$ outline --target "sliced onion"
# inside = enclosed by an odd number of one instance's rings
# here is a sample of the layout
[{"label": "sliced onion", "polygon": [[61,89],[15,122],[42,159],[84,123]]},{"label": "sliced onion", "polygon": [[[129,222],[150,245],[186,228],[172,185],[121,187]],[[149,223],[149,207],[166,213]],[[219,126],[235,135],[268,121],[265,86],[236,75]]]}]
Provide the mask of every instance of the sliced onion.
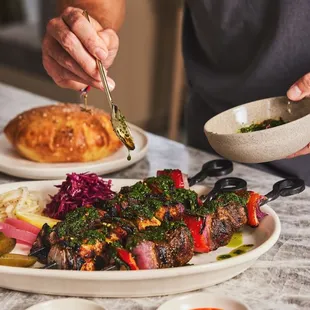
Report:
[{"label": "sliced onion", "polygon": [[17,209],[15,210],[20,210],[24,208],[26,201],[28,194],[29,196],[29,192],[28,188],[24,187],[20,188],[21,192],[22,190],[20,198],[15,208]]},{"label": "sliced onion", "polygon": [[37,214],[41,214],[45,206],[42,195],[39,195],[38,192],[33,191],[29,191],[27,187],[22,187],[15,190],[12,190],[2,194],[0,194],[0,221],[4,221],[7,218],[16,218],[16,211],[32,213]]},{"label": "sliced onion", "polygon": [[1,223],[0,221],[0,231],[4,233],[5,236],[16,239],[18,243],[18,240],[22,241],[30,245],[32,245],[36,239],[37,235],[27,231],[18,229],[13,226],[6,223]]},{"label": "sliced onion", "polygon": [[15,228],[26,231],[30,232],[36,235],[40,232],[40,229],[37,227],[31,224],[24,221],[12,218],[7,218],[5,221],[5,223],[15,227]]}]

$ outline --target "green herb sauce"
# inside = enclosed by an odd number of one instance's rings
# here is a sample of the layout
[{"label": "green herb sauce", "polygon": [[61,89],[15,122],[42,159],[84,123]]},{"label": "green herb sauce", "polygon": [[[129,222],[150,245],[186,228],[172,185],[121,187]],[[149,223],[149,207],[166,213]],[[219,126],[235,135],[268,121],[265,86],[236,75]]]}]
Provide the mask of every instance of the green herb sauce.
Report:
[{"label": "green herb sauce", "polygon": [[219,255],[217,258],[218,261],[222,260],[227,259],[238,256],[244,254],[252,249],[255,246],[252,244],[244,244],[246,245],[242,245],[228,253],[228,254]]},{"label": "green herb sauce", "polygon": [[193,209],[187,210],[188,213],[192,215],[200,216],[204,216],[216,212],[217,208],[220,207],[224,207],[232,203],[235,203],[239,205],[245,206],[248,200],[249,195],[248,192],[246,192],[242,193],[242,195],[234,193],[235,192],[226,192],[216,196],[213,200],[204,203],[202,207],[196,204],[196,207]]},{"label": "green herb sauce", "polygon": [[281,117],[279,120],[273,119],[268,119],[260,123],[255,123],[245,127],[240,128],[239,132],[242,133],[244,133],[258,131],[270,128],[275,127],[282,125],[286,123]]},{"label": "green herb sauce", "polygon": [[[167,234],[169,232],[181,227],[186,227],[184,228],[188,229],[184,222],[179,221],[173,222],[164,221],[160,226],[154,227],[148,227],[144,230],[146,231],[140,232],[140,233],[130,237],[131,238],[127,241],[126,248],[130,250],[136,246],[136,245],[142,241],[148,240],[157,242],[164,241],[166,240]],[[190,231],[189,234],[190,236]]]},{"label": "green herb sauce", "polygon": [[98,210],[93,207],[87,208],[78,208],[73,211],[68,213],[64,221],[59,223],[55,227],[55,231],[59,237],[63,239],[70,247],[79,247],[82,243],[87,244],[95,244],[97,240],[102,242],[106,239],[108,230],[104,224],[99,228],[93,229],[94,222],[100,218]]}]

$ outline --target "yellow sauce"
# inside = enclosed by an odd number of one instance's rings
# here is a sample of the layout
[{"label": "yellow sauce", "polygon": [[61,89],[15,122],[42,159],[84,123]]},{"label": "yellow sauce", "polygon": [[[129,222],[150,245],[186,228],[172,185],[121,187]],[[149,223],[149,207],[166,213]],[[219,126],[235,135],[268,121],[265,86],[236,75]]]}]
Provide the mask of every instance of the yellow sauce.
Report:
[{"label": "yellow sauce", "polygon": [[230,241],[227,245],[227,247],[234,248],[241,246],[243,242],[243,239],[242,232],[238,232],[236,233],[232,236],[232,237]]}]

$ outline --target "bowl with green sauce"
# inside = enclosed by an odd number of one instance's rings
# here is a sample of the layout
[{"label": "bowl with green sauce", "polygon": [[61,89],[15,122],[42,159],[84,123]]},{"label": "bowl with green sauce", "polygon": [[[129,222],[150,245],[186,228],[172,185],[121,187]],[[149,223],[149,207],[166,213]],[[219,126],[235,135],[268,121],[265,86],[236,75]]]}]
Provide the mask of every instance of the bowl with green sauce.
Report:
[{"label": "bowl with green sauce", "polygon": [[306,146],[310,141],[310,97],[297,102],[289,102],[287,97],[274,97],[256,101],[241,105],[225,111],[219,114],[207,121],[204,127],[204,131],[211,146],[217,153],[223,157],[236,162],[247,163],[259,163],[268,162],[285,158]]}]

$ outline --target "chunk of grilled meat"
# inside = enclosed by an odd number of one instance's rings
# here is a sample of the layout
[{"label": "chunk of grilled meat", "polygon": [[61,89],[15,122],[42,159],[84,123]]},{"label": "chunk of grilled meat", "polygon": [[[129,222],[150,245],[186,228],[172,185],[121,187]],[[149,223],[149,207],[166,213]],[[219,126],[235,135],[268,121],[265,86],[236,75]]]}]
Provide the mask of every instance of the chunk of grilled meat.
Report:
[{"label": "chunk of grilled meat", "polygon": [[55,268],[59,269],[74,270],[81,270],[88,271],[101,270],[111,264],[111,258],[109,255],[105,255],[108,248],[107,244],[103,242],[99,242],[98,239],[94,245],[90,244],[82,244],[77,250],[69,247],[64,247],[60,244],[53,245],[50,249],[47,258],[47,264],[55,264]]},{"label": "chunk of grilled meat", "polygon": [[[137,264],[140,269],[156,269],[183,266],[188,263],[194,254],[194,249],[192,237],[189,230],[186,226],[179,227],[170,229],[164,232],[162,240],[154,240],[156,241],[148,240],[143,240],[136,245],[132,250],[134,256]],[[158,232],[153,228],[154,239]]]},{"label": "chunk of grilled meat", "polygon": [[[227,245],[231,239],[234,233],[238,231],[247,224],[248,220],[246,210],[246,204],[247,198],[243,199],[232,193],[225,193],[218,197],[216,200],[209,204],[205,205],[201,212],[197,215],[184,215],[184,221],[191,232],[194,239],[195,252],[205,253],[216,250],[219,247]],[[204,212],[207,215],[203,215]]]},{"label": "chunk of grilled meat", "polygon": [[212,242],[210,247],[211,251],[215,250],[220,247],[228,244],[231,239],[233,234],[238,231],[244,226],[246,225],[247,221],[247,217],[244,206],[233,203],[229,204],[224,207],[218,207],[216,211],[212,216],[212,223],[210,229],[211,238]]}]

